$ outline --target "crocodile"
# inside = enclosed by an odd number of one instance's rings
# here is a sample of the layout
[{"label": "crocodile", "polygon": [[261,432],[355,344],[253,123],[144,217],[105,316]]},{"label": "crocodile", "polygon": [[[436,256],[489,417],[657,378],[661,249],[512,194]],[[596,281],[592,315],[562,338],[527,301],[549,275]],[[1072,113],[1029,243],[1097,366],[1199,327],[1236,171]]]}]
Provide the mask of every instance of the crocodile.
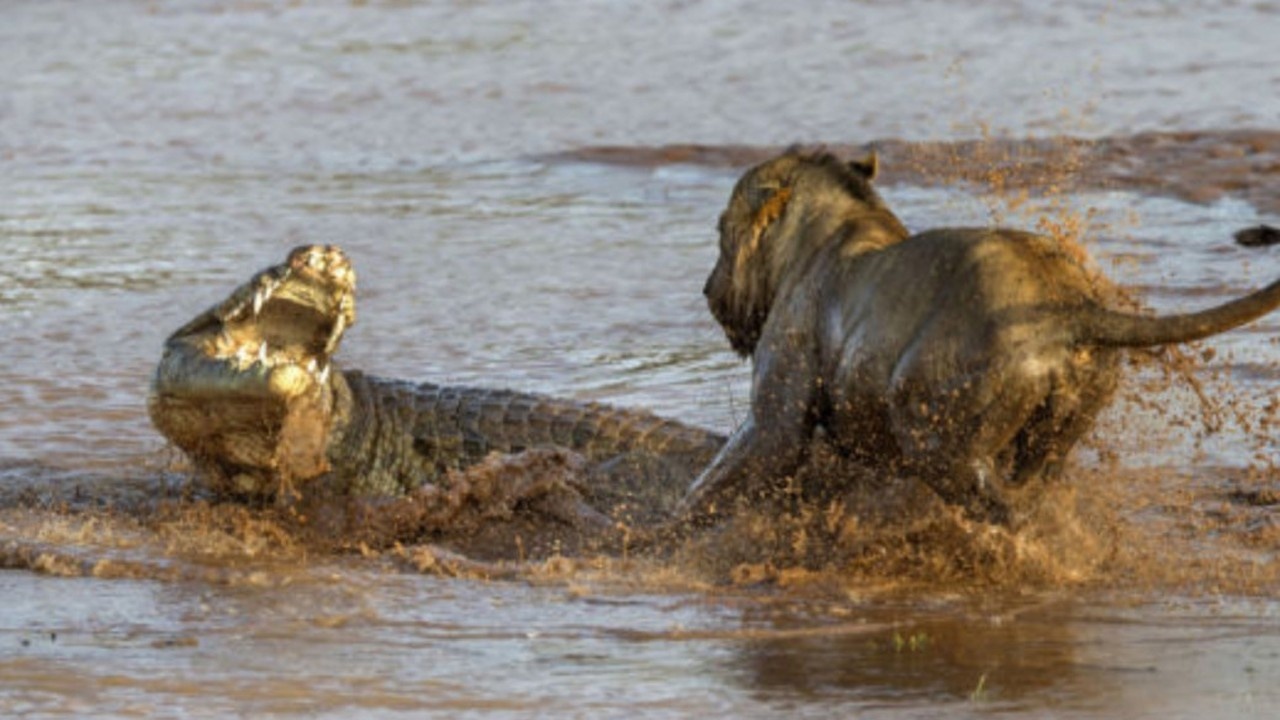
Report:
[{"label": "crocodile", "polygon": [[337,246],[309,245],[292,250],[284,262],[259,271],[225,298],[168,337],[148,394],[148,412],[155,427],[187,455],[196,470],[217,492],[262,501],[311,492],[370,497],[393,497],[447,487],[451,477],[496,453],[519,453],[555,447],[572,452],[584,466],[583,499],[606,516],[655,523],[668,517],[694,477],[720,451],[725,436],[642,411],[501,389],[446,386],[384,378],[337,366],[334,356],[346,331],[355,323],[356,274],[348,256]]}]

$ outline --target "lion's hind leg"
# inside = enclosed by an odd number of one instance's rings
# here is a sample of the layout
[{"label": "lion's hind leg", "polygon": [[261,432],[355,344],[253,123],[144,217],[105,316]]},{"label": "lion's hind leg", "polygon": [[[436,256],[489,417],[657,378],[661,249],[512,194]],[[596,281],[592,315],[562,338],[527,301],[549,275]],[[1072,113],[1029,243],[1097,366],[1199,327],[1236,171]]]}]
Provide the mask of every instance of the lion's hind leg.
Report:
[{"label": "lion's hind leg", "polygon": [[926,394],[904,391],[897,394],[891,408],[891,423],[908,471],[917,474],[947,502],[961,506],[975,519],[1007,525],[1011,518],[1005,491],[1009,471],[1007,459],[1016,436],[1044,401],[1049,389],[1046,379],[1038,375],[984,373],[955,381],[946,389]]},{"label": "lion's hind leg", "polygon": [[1054,377],[1052,390],[1019,431],[1014,441],[1014,465],[1010,484],[1020,486],[1038,478],[1050,482],[1061,476],[1068,455],[1076,443],[1092,429],[1098,414],[1109,402],[1117,384],[1114,358],[1102,357],[1088,367],[1072,367]]}]

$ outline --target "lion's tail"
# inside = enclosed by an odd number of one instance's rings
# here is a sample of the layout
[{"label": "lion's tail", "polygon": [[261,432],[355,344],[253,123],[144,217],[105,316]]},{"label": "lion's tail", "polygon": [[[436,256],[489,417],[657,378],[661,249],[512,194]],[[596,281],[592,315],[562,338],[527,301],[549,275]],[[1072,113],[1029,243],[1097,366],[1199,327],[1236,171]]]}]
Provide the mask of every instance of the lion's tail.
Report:
[{"label": "lion's tail", "polygon": [[1266,314],[1280,306],[1280,279],[1263,288],[1245,296],[1199,312],[1164,316],[1146,316],[1095,308],[1077,314],[1074,318],[1074,337],[1082,344],[1118,347],[1140,347],[1188,342],[1204,338],[1245,324]]}]

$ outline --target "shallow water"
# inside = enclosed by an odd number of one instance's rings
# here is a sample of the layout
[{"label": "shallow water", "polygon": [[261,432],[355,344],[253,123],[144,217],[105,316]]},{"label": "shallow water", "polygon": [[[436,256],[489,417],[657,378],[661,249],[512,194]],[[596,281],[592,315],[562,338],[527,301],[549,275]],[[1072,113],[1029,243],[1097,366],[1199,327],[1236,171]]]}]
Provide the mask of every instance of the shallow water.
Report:
[{"label": "shallow water", "polygon": [[[746,368],[729,353],[698,292],[714,259],[713,224],[738,170],[672,163],[629,166],[564,161],[546,155],[599,144],[859,142],[894,136],[946,140],[975,136],[981,122],[1011,136],[1275,127],[1280,116],[1280,73],[1271,58],[1280,10],[1274,3],[1081,3],[1051,12],[1011,2],[832,5],[779,17],[777,4],[717,1],[629,6],[607,3],[256,4],[9,3],[0,12],[0,249],[0,480],[13,487],[148,481],[173,459],[145,418],[144,390],[165,335],[298,243],[339,243],[360,270],[360,317],[339,354],[345,364],[389,376],[497,386],[636,406],[727,431],[746,408]],[[1128,553],[1187,568],[1184,574],[1118,575],[995,591],[846,583],[710,585],[697,572],[624,563],[543,569],[512,583],[420,575],[385,557],[309,556],[301,550],[239,545],[194,550],[147,522],[7,508],[0,517],[0,550],[23,570],[0,571],[0,712],[65,716],[262,714],[679,716],[698,714],[923,717],[936,715],[1258,717],[1280,708],[1280,632],[1273,505],[1243,511],[1225,497],[1250,467],[1273,489],[1276,449],[1265,428],[1198,437],[1199,405],[1188,392],[1164,392],[1151,412],[1121,402],[1106,418],[1081,467],[1116,453]],[[1206,205],[1095,188],[1061,195],[1067,206],[1011,210],[971,188],[892,186],[884,194],[910,227],[987,223],[996,214],[1015,224],[1096,209],[1088,244],[1106,271],[1159,310],[1201,307],[1273,278],[1275,250],[1247,251],[1228,242],[1233,229],[1274,219],[1234,196]],[[1213,368],[1235,373],[1213,392],[1256,409],[1275,395],[1278,319],[1217,339]]]}]

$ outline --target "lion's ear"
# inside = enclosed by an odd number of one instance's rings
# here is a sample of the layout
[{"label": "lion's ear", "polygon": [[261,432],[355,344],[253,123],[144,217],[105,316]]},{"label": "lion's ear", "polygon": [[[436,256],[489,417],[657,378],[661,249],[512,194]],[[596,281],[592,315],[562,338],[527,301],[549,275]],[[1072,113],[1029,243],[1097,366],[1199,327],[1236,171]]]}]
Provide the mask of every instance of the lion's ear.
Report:
[{"label": "lion's ear", "polygon": [[848,163],[849,168],[869,181],[874,180],[878,173],[879,164],[877,152],[871,151],[866,157],[860,160],[853,160]]},{"label": "lion's ear", "polygon": [[761,184],[752,190],[751,205],[756,209],[752,220],[752,232],[754,237],[758,238],[766,228],[781,217],[784,213],[792,195],[791,187],[779,183]]},{"label": "lion's ear", "polygon": [[784,184],[780,181],[774,180],[769,181],[758,181],[746,190],[746,198],[750,206],[757,209],[763,207],[768,203],[784,188]]},{"label": "lion's ear", "polygon": [[749,195],[754,212],[751,217],[750,232],[745,244],[739,249],[736,260],[736,273],[740,274],[759,249],[762,238],[766,230],[784,214],[792,196],[792,189],[786,185],[770,183],[760,185],[752,189]]}]

